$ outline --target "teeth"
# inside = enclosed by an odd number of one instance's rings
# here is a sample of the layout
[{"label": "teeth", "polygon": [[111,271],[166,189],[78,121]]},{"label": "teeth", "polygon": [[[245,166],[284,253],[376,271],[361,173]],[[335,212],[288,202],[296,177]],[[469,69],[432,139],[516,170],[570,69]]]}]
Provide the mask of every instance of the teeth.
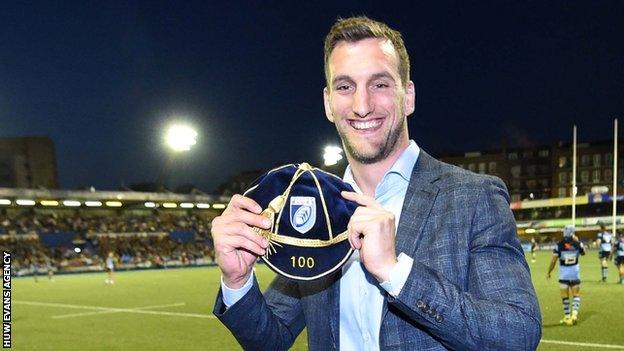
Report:
[{"label": "teeth", "polygon": [[355,129],[360,130],[374,128],[380,125],[383,122],[380,120],[374,120],[372,121],[361,122],[359,121],[353,121],[351,124]]}]

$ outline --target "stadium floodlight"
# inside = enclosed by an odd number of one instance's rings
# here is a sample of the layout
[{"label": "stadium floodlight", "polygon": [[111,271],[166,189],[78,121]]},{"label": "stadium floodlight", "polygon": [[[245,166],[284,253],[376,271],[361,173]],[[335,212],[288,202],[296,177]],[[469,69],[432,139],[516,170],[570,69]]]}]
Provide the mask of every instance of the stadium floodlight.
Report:
[{"label": "stadium floodlight", "polygon": [[75,247],[74,250],[75,253],[80,253],[82,251],[81,248],[77,247]]},{"label": "stadium floodlight", "polygon": [[86,201],[85,204],[88,207],[100,207],[102,206],[102,202],[100,201]]},{"label": "stadium floodlight", "polygon": [[174,151],[186,151],[190,150],[191,146],[195,145],[197,141],[197,132],[192,128],[188,126],[175,124],[171,126],[167,129],[165,139],[168,146]]},{"label": "stadium floodlight", "polygon": [[227,205],[219,203],[216,203],[212,205],[212,208],[217,209],[225,209]]},{"label": "stadium floodlight", "polygon": [[169,149],[167,161],[163,166],[157,181],[157,191],[164,191],[164,185],[173,167],[173,165],[178,154],[182,152],[190,150],[192,146],[197,143],[197,137],[198,133],[190,126],[183,124],[172,124],[167,129],[165,133],[165,142]]},{"label": "stadium floodlight", "polygon": [[167,208],[176,208],[177,206],[177,204],[176,203],[166,202],[162,204],[162,207]]},{"label": "stadium floodlight", "polygon": [[152,202],[145,202],[144,205],[146,208],[154,208],[156,207],[156,203]]},{"label": "stadium floodlight", "polygon": [[11,201],[8,199],[0,199],[0,205],[11,205]]},{"label": "stadium floodlight", "polygon": [[337,146],[329,145],[325,147],[323,157],[325,166],[330,166],[335,165],[343,158],[342,153],[343,149]]},{"label": "stadium floodlight", "polygon": [[65,200],[64,202],[63,200],[63,205],[67,207],[77,207],[81,206],[81,202],[76,200]]},{"label": "stadium floodlight", "polygon": [[122,207],[122,202],[118,201],[107,201],[105,202],[106,206],[111,207]]},{"label": "stadium floodlight", "polygon": [[50,207],[54,206],[58,206],[59,204],[59,202],[55,200],[43,200],[39,203],[43,206]]},{"label": "stadium floodlight", "polygon": [[188,209],[189,208],[193,208],[194,206],[194,204],[192,203],[181,203],[180,206],[182,208]]},{"label": "stadium floodlight", "polygon": [[17,199],[16,202],[17,205],[22,206],[33,206],[37,203],[33,200],[29,199]]},{"label": "stadium floodlight", "polygon": [[198,209],[208,209],[210,208],[210,204],[206,203],[197,203],[196,206]]}]

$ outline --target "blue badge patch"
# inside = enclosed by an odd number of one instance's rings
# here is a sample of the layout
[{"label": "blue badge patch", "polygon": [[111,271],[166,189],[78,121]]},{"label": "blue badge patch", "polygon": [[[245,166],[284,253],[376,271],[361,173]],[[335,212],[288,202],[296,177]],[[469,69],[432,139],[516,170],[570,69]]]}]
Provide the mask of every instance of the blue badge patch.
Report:
[{"label": "blue badge patch", "polygon": [[316,202],[314,197],[292,196],[290,199],[290,222],[293,228],[300,233],[304,234],[312,228],[316,222]]}]

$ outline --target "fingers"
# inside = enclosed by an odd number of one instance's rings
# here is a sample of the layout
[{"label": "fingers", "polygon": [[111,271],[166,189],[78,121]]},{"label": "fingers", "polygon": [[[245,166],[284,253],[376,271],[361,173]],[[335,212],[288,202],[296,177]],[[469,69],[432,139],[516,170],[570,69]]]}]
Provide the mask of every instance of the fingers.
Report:
[{"label": "fingers", "polygon": [[[243,249],[258,256],[261,256],[265,254],[265,249],[266,245],[263,246],[256,241],[242,235],[230,235],[225,237],[219,242],[224,248],[228,247],[233,250],[238,249]],[[267,239],[262,238],[254,233],[255,237],[263,240]]]},{"label": "fingers", "polygon": [[348,226],[348,239],[350,244],[353,249],[359,250],[362,246],[362,242],[364,230],[364,223],[362,222],[351,221]]},{"label": "fingers", "polygon": [[352,192],[342,191],[341,194],[342,197],[348,200],[358,203],[359,205],[374,208],[378,208],[378,209],[382,208],[380,204],[373,198],[369,196]]},{"label": "fingers", "polygon": [[226,209],[224,211],[221,216],[217,217],[221,223],[232,223],[241,222],[253,226],[265,229],[270,228],[271,222],[266,218],[260,215],[262,208],[253,199],[237,194],[232,197],[232,198]]},{"label": "fingers", "polygon": [[[348,239],[352,248],[357,249],[361,249],[364,236],[368,233],[373,233],[382,234],[389,230],[394,231],[394,215],[390,212],[384,209],[373,200],[374,203],[368,203],[375,207],[369,207],[361,206],[356,209],[349,222],[347,230],[348,230]],[[350,196],[353,194],[360,196],[359,194],[343,192]],[[363,202],[367,202],[369,200],[364,197]]]},{"label": "fingers", "polygon": [[215,249],[220,252],[230,253],[238,249],[246,250],[257,255],[263,255],[265,249],[268,245],[267,240],[255,232],[252,227],[256,227],[268,229],[272,226],[270,220],[260,215],[261,208],[254,200],[241,195],[234,195],[223,214],[215,218],[212,222],[212,226],[211,230],[215,244]]},{"label": "fingers", "polygon": [[229,215],[224,216],[224,221],[227,223],[244,223],[248,225],[260,228],[267,229],[271,228],[271,221],[267,218],[263,216],[253,213],[247,211],[242,209],[232,209]]},{"label": "fingers", "polygon": [[212,221],[211,232],[213,238],[215,255],[217,256],[217,262],[222,273],[225,281],[229,282],[231,287],[238,283],[246,281],[257,258],[265,254],[268,243],[266,239],[254,231],[253,226],[267,229],[271,227],[270,221],[261,215],[262,207],[252,199],[241,195],[234,195],[223,213]]},{"label": "fingers", "polygon": [[239,194],[235,194],[232,198],[226,209],[224,210],[224,214],[232,210],[237,209],[246,210],[253,213],[258,214],[262,212],[262,209],[260,205],[252,199]]},{"label": "fingers", "polygon": [[220,241],[222,237],[237,236],[253,242],[264,249],[268,244],[267,240],[254,231],[250,226],[242,222],[227,222],[220,218],[216,218],[213,222],[212,232],[215,243]]}]

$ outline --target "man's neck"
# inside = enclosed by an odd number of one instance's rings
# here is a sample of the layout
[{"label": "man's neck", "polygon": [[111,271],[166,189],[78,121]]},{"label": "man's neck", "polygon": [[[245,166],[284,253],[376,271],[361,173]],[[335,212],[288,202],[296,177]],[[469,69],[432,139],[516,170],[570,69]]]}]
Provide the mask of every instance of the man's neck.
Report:
[{"label": "man's neck", "polygon": [[378,162],[371,164],[366,164],[355,161],[348,154],[347,157],[350,165],[353,178],[363,194],[374,197],[376,188],[381,181],[383,177],[392,167],[405,150],[409,147],[409,140],[398,147],[386,158]]}]

